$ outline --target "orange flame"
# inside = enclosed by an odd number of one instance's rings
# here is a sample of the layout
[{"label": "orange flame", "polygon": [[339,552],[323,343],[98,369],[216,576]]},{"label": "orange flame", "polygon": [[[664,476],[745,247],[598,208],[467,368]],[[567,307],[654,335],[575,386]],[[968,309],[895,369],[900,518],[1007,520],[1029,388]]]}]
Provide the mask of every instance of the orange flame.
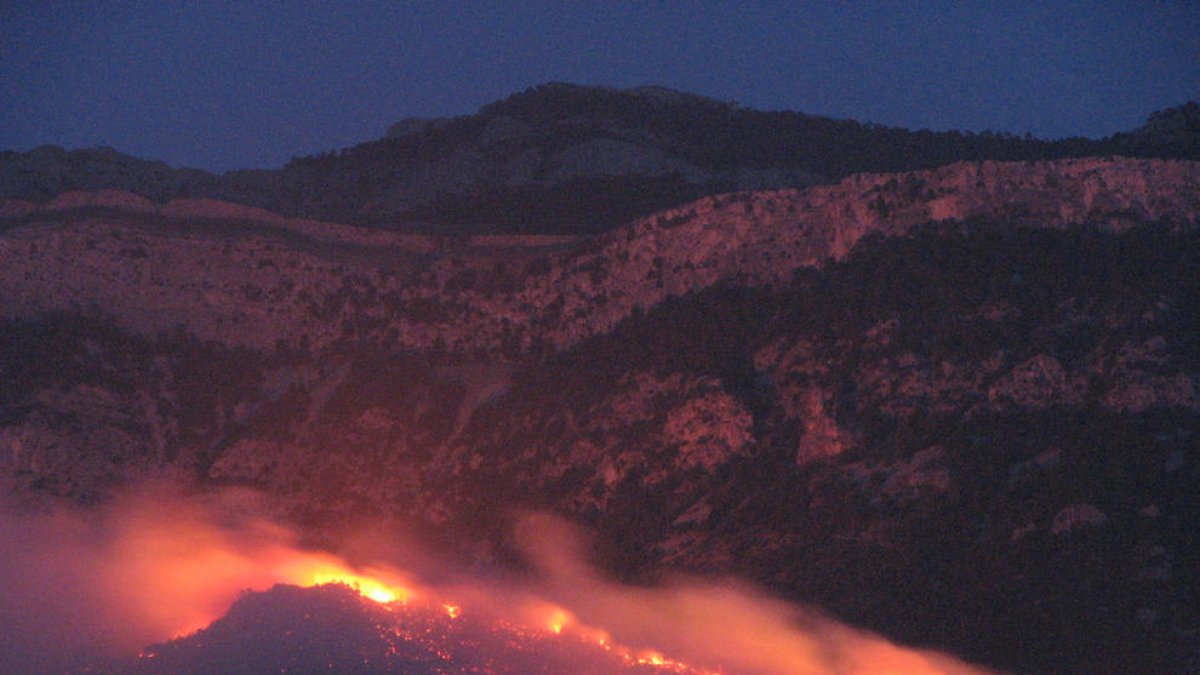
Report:
[{"label": "orange flame", "polygon": [[296,558],[286,561],[275,570],[278,583],[287,583],[306,587],[334,583],[341,583],[356,589],[361,595],[382,604],[395,602],[406,603],[416,596],[411,584],[401,579],[397,573],[371,568],[355,571],[332,556],[319,554],[298,554]]},{"label": "orange flame", "polygon": [[[419,601],[455,620],[465,609],[510,620],[534,633],[589,642],[632,665],[667,672],[692,673],[719,668],[741,673],[818,673],[834,671],[850,674],[903,673],[938,675],[984,672],[943,655],[901,648],[883,639],[807,613],[741,586],[701,584],[635,589],[601,579],[570,546],[571,534],[552,522],[540,525],[549,534],[537,538],[544,550],[530,544],[529,554],[544,564],[545,579],[514,591],[514,585],[462,586],[450,591],[422,586],[409,574],[385,565],[356,566],[339,557],[298,547],[293,533],[260,519],[230,517],[224,502],[199,504],[184,499],[145,498],[129,500],[107,513],[101,524],[79,518],[64,544],[45,548],[38,563],[36,551],[9,553],[25,569],[44,568],[46,581],[63,576],[90,596],[72,599],[73,606],[90,608],[96,637],[131,653],[149,644],[196,631],[221,616],[245,589],[265,590],[278,583],[308,586],[342,582],[382,605]],[[59,520],[47,520],[46,532],[21,530],[21,542],[48,539],[67,529]],[[11,584],[4,589],[10,596],[22,589]],[[29,606],[24,596],[7,601]],[[120,635],[105,632],[117,625]]]}]

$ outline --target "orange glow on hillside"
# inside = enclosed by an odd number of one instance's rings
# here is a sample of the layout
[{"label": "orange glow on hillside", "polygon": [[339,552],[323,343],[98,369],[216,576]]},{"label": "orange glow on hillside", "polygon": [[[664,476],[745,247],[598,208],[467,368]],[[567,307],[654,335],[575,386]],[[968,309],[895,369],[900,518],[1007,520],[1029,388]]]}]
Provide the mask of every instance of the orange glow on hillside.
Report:
[{"label": "orange glow on hillside", "polygon": [[[193,633],[224,615],[246,590],[266,591],[276,584],[311,586],[339,583],[399,614],[398,603],[448,622],[491,621],[532,639],[589,644],[634,668],[673,673],[790,673],[800,675],[839,672],[849,675],[969,675],[983,672],[944,655],[908,649],[734,584],[693,583],[654,588],[633,588],[603,579],[577,553],[565,524],[545,523],[526,553],[542,567],[543,577],[518,581],[461,582],[453,587],[427,586],[412,574],[384,564],[356,565],[330,553],[301,548],[290,530],[249,516],[235,498],[199,502],[150,496],[114,506],[99,525],[81,520],[68,544],[45,550],[46,580],[68,576],[88,595],[72,598],[73,607],[86,612],[111,647],[133,654],[147,645]],[[49,521],[46,538],[67,528],[58,521]]]},{"label": "orange glow on hillside", "polygon": [[363,596],[382,604],[397,602],[406,603],[416,595],[409,582],[403,581],[397,573],[370,568],[356,571],[332,556],[321,554],[298,554],[296,559],[285,562],[277,570],[279,583],[287,583],[305,587],[337,583],[344,584],[355,589]]},{"label": "orange glow on hillside", "polygon": [[564,610],[560,608],[554,608],[544,623],[554,634],[561,634],[564,628],[572,622],[571,616]]}]

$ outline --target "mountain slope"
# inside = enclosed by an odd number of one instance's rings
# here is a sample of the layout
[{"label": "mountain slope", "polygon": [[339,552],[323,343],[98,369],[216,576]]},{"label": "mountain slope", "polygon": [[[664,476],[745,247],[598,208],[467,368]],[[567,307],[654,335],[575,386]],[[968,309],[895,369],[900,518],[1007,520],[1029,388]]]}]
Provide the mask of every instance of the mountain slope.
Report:
[{"label": "mountain slope", "polygon": [[0,155],[0,196],[42,202],[68,190],[121,189],[161,201],[177,198],[212,198],[265,208],[290,216],[428,232],[585,234],[607,230],[658,210],[724,191],[803,187],[834,182],[854,173],[922,170],[966,160],[1038,160],[1110,155],[1198,160],[1195,125],[1187,122],[1189,106],[1154,114],[1145,128],[1101,140],[1071,139],[1048,141],[1001,134],[915,131],[790,112],[763,112],[654,86],[624,90],[552,82],[489,104],[473,115],[433,120],[406,120],[393,126],[384,138],[334,152],[298,158],[276,171],[237,171],[218,176],[194,170],[173,170],[107,150],[62,151],[53,147]]},{"label": "mountain slope", "polygon": [[[835,185],[806,190],[722,195],[654,215],[599,237],[584,239],[533,237],[437,238],[284,219],[250,209],[193,201],[157,207],[140,201],[131,214],[120,195],[64,197],[39,212],[19,205],[1,244],[4,315],[22,316],[41,312],[96,309],[127,327],[150,334],[172,330],[178,324],[199,338],[261,349],[304,343],[315,348],[362,340],[396,348],[525,353],[564,347],[608,330],[635,311],[648,309],[666,298],[731,279],[755,285],[789,280],[796,270],[843,258],[864,236],[900,236],[923,222],[985,218],[1055,227],[1087,222],[1117,229],[1160,219],[1180,227],[1193,227],[1200,212],[1196,163],[1135,160],[1078,160],[1053,163],[970,163],[910,174],[855,176]],[[105,198],[117,204],[115,212],[103,212]]]},{"label": "mountain slope", "polygon": [[1195,668],[1200,552],[1188,526],[1200,514],[1198,310],[1200,166],[1191,162],[1093,159],[1034,163],[967,163],[916,173],[856,176],[829,187],[716,196],[656,214],[598,237],[433,237],[301,221],[229,205],[191,201],[162,206],[120,194],[62,196],[50,208],[8,203],[0,233],[0,469],[10,500],[103,501],[117,487],[166,471],[197,487],[250,484],[282,499],[284,516],[318,541],[332,542],[361,523],[402,521],[466,566],[519,565],[503,525],[514,509],[549,510],[591,527],[606,572],[639,582],[678,572],[745,577],[906,643],[943,648],[978,662],[1022,672],[1185,672]]}]

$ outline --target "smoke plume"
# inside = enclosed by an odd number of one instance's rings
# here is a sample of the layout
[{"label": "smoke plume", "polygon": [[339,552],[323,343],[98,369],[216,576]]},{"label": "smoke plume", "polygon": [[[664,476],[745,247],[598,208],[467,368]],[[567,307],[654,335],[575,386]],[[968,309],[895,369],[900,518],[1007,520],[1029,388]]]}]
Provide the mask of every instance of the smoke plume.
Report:
[{"label": "smoke plume", "polygon": [[335,581],[356,585],[363,595],[384,604],[419,598],[450,610],[490,615],[534,629],[582,637],[606,648],[624,650],[639,663],[665,663],[724,673],[886,673],[963,674],[984,672],[942,654],[908,649],[769,596],[743,583],[685,579],[655,588],[632,587],[607,579],[588,563],[583,533],[562,520],[534,513],[519,518],[515,537],[540,574],[533,578],[492,576],[486,581],[460,577],[452,584],[431,585],[398,566],[421,559],[412,541],[384,548],[391,557],[355,567],[333,554],[301,548],[296,534],[260,515],[271,511],[262,497],[242,490],[189,496],[161,485],[131,493],[102,507],[63,509],[31,515],[0,514],[0,661],[21,672],[65,672],[91,664],[134,658],[145,646],[189,634],[219,618],[242,593],[283,584],[310,585]]}]

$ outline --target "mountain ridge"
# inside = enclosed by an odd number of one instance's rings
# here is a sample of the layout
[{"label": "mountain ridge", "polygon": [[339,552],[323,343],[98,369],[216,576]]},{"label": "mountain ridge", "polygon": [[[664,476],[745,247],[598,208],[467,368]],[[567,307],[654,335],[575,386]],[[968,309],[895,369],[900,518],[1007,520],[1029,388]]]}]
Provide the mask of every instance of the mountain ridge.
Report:
[{"label": "mountain ridge", "polygon": [[0,152],[0,196],[42,203],[67,190],[123,189],[162,203],[176,198],[211,198],[259,207],[293,217],[429,232],[586,234],[599,232],[657,210],[720,192],[803,187],[834,182],[854,173],[920,170],[965,160],[1028,160],[1110,155],[1198,159],[1194,104],[1155,113],[1144,127],[1104,139],[1041,140],[1004,134],[914,131],[786,111],[764,112],[660,87],[622,89],[550,83],[486,105],[474,114],[436,120],[412,119],[395,124],[382,138],[338,151],[296,158],[276,170],[237,170],[218,175],[124,156],[111,149],[65,151],[47,146],[26,153]]},{"label": "mountain ridge", "polygon": [[[753,284],[783,282],[799,269],[842,258],[867,234],[897,236],[924,222],[991,217],[1056,227],[1085,222],[1118,228],[1168,217],[1178,227],[1194,228],[1200,208],[1194,185],[1200,182],[1200,163],[1159,160],[1069,160],[1060,162],[960,164],[922,173],[859,175],[828,187],[707,197],[688,206],[664,211],[593,239],[526,237],[440,238],[282,218],[257,209],[186,199],[160,207],[116,193],[65,196],[41,209],[26,212],[2,242],[6,316],[18,316],[79,306],[114,307],[117,317],[144,316],[127,325],[151,333],[166,330],[186,315],[190,331],[202,337],[266,349],[280,342],[296,345],[306,333],[313,348],[351,335],[407,348],[427,349],[438,343],[453,351],[562,349],[586,336],[607,331],[635,311],[643,311],[669,297],[734,279]],[[318,248],[279,248],[269,229],[231,243],[219,233],[202,244],[204,228],[194,228],[191,249],[175,268],[151,268],[158,247],[174,245],[151,228],[113,238],[117,230],[102,219],[87,219],[53,235],[55,243],[39,244],[38,217],[77,205],[129,209],[140,218],[199,219],[251,222],[306,239]],[[245,296],[239,278],[269,289],[256,301]],[[356,324],[330,324],[328,318],[353,315],[371,318]],[[422,321],[417,307],[445,307]],[[362,278],[347,287],[347,264]],[[334,301],[316,288],[341,288]],[[33,208],[10,205],[1,210],[16,213]],[[507,250],[508,263],[487,251]],[[177,295],[182,288],[194,288],[195,297]],[[178,301],[206,310],[186,312]],[[305,281],[303,269],[319,276]]]},{"label": "mountain ridge", "polygon": [[826,186],[709,195],[582,236],[480,234],[472,228],[435,235],[294,217],[196,195],[161,202],[122,192],[66,192],[45,203],[5,201],[0,221],[0,499],[30,508],[104,503],[120,490],[165,475],[199,493],[234,485],[273,496],[272,516],[334,551],[352,530],[400,523],[465,569],[510,569],[521,564],[503,525],[513,510],[548,511],[589,528],[603,573],[639,583],[678,574],[741,578],[907,644],[938,647],[990,666],[1021,672],[1194,672],[1200,661],[1200,547],[1189,526],[1200,517],[1200,310],[1200,162],[1096,157],[1030,162],[962,162],[914,172],[852,175]]}]

